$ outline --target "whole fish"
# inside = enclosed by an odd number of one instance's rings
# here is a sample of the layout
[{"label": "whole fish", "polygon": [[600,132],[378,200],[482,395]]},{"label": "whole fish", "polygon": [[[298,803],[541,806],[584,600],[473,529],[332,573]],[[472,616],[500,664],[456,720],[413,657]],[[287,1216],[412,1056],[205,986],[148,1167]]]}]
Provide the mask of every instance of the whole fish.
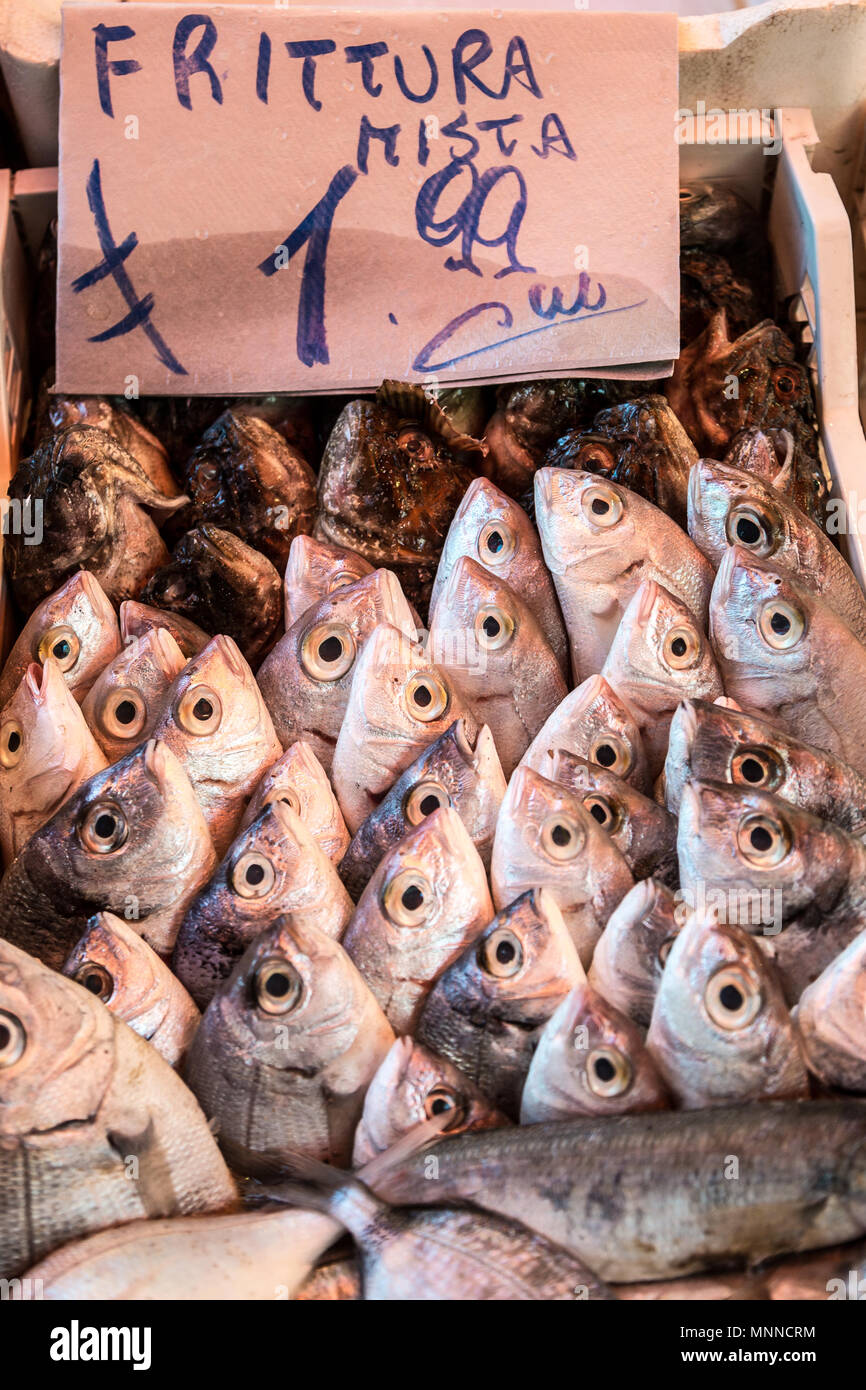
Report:
[{"label": "whole fish", "polygon": [[428,642],[435,659],[460,687],[462,694],[471,701],[475,713],[490,727],[505,776],[509,776],[537,734],[568,693],[556,655],[532,613],[515,591],[472,559],[464,555],[455,561],[448,580],[439,593]]},{"label": "whole fish", "polygon": [[712,594],[710,632],[726,691],[749,712],[776,721],[792,735],[846,760],[860,773],[866,774],[866,650],[839,616],[815,594],[809,592],[778,566],[758,559],[736,544],[726,552],[718,571]]},{"label": "whole fish", "polygon": [[356,664],[366,642],[379,624],[389,624],[414,641],[415,623],[394,573],[381,568],[319,600],[286,632],[259,668],[257,679],[280,741],[285,746],[301,738],[308,742],[327,773],[331,769],[334,749],[345,715]]},{"label": "whole fish", "polygon": [[554,758],[551,779],[581,799],[585,808],[610,836],[624,857],[636,879],[644,879],[654,874],[665,881],[676,881],[678,873],[676,841],[677,837],[676,820],[658,803],[638,791],[622,778],[600,766],[565,750],[558,750]]},{"label": "whole fish", "polygon": [[588,976],[590,984],[611,1004],[642,1027],[648,1027],[666,960],[685,913],[671,890],[655,879],[649,878],[635,884],[612,913],[595,948]]},{"label": "whole fish", "polygon": [[211,1000],[187,1057],[185,1077],[214,1124],[219,1143],[234,1171],[253,1176],[269,1176],[293,1150],[346,1166],[350,1160],[354,1133],[362,1111],[364,1094],[395,1037],[369,988],[339,943],[315,927],[289,917],[277,917],[276,924],[257,937]]},{"label": "whole fish", "polygon": [[370,1083],[365,1097],[362,1115],[355,1133],[352,1164],[356,1169],[386,1150],[426,1119],[440,1115],[448,1116],[446,1132],[456,1133],[471,1129],[498,1127],[510,1123],[473,1082],[450,1063],[406,1035],[396,1039]]},{"label": "whole fish", "polygon": [[0,1190],[0,1278],[14,1278],[55,1249],[99,1229],[147,1217],[180,1215],[229,1208],[235,1201],[234,1184],[194,1097],[157,1052],[117,1019],[93,995],[6,941],[0,941]]},{"label": "whole fish", "polygon": [[719,921],[714,911],[695,911],[675,939],[663,970],[646,1042],[679,1106],[688,1109],[750,1101],[809,1096],[808,1080],[796,1034],[776,971],[754,938],[742,927]]},{"label": "whole fish", "polygon": [[82,712],[95,738],[109,762],[114,762],[150,736],[168,689],[185,665],[187,660],[170,632],[164,628],[154,628],[141,637],[130,641],[105,667],[82,703]]},{"label": "whole fish", "polygon": [[444,806],[427,817],[381,860],[361,897],[343,938],[343,945],[377,999],[397,1035],[414,1031],[423,1001],[435,979],[457,958],[468,944],[476,939],[494,914],[484,866],[456,810]]},{"label": "whole fish", "polygon": [[355,583],[373,572],[373,566],[359,554],[343,546],[334,545],[306,534],[299,534],[292,539],[284,574],[284,619],[286,631],[311,607],[339,588]]},{"label": "whole fish", "polygon": [[847,946],[802,993],[794,1015],[805,1059],[810,1071],[826,1086],[861,1093],[866,1092],[866,930]]},{"label": "whole fish", "polygon": [[573,753],[617,775],[640,792],[648,793],[653,786],[639,728],[627,705],[601,675],[590,677],[568,694],[547,721],[528,749],[522,762],[548,778],[552,778],[555,757],[560,750]]},{"label": "whole fish", "polygon": [[307,741],[295,741],[268,770],[257,785],[241,820],[239,830],[243,830],[252,823],[266,806],[277,801],[283,802],[298,814],[314,840],[335,865],[340,863],[350,842],[350,837],[326,773]]},{"label": "whole fish", "polygon": [[425,748],[394,784],[359,827],[340,865],[340,874],[351,895],[357,900],[384,854],[429,815],[444,805],[455,807],[485,866],[489,867],[497,816],[507,785],[490,729],[484,724],[476,734],[468,720],[459,718],[432,744]]},{"label": "whole fish", "polygon": [[432,622],[438,600],[458,560],[466,555],[510,587],[529,608],[555,654],[563,675],[567,676],[569,669],[568,641],[552,579],[544,561],[538,536],[524,509],[485,477],[478,477],[470,483],[455,513],[442,550],[430,600],[430,617]]},{"label": "whole fish", "polygon": [[254,939],[271,924],[276,915],[289,914],[294,923],[309,924],[325,934],[339,939],[352,915],[353,905],[330,861],[298,814],[287,804],[279,800],[268,804],[248,827],[240,832],[214,873],[190,903],[179,930],[172,959],[173,970],[200,1007],[204,1008]]},{"label": "whole fish", "polygon": [[166,745],[151,741],[84,782],[25,844],[0,883],[0,936],[59,970],[95,912],[107,910],[134,922],[144,939],[162,956],[170,952],[188,902],[213,871],[216,858],[205,821],[186,773]]},{"label": "whole fish", "polygon": [[210,829],[217,853],[224,853],[232,839],[250,796],[264,773],[284,752],[253,674],[232,638],[220,634],[186,665],[167,690],[153,729],[153,737],[166,742],[182,763],[192,783]]},{"label": "whole fish", "polygon": [[200,1022],[200,1013],[186,991],[164,962],[129,924],[113,913],[96,913],[64,965],[63,971],[102,1001],[112,1013],[153,1045],[171,1066],[179,1067]]},{"label": "whole fish", "polygon": [[640,730],[652,775],[658,775],[665,762],[671,717],[681,699],[689,697],[713,700],[725,693],[710,643],[687,607],[654,580],[643,580],[626,608],[601,673],[630,709]]},{"label": "whole fish", "polygon": [[71,692],[80,704],[104,667],[120,651],[121,639],[113,608],[94,576],[86,571],[80,571],[67,580],[57,591],[42,602],[30,616],[12,648],[0,677],[0,708],[10,701],[32,661],[44,662],[50,655],[55,659]]},{"label": "whole fish", "polygon": [[168,630],[186,659],[198,654],[210,639],[209,635],[188,619],[169,611],[151,607],[133,600],[126,600],[119,606],[119,620],[122,641],[124,645],[136,637],[143,637],[150,631],[161,628]]},{"label": "whole fish", "polygon": [[680,527],[653,503],[617,483],[590,473],[567,469],[543,468],[535,476],[535,510],[545,560],[553,577],[569,637],[575,683],[600,672],[623,613],[642,580],[653,578],[687,606],[702,629],[705,625],[713,576],[712,567]]},{"label": "whole fish", "polygon": [[54,657],[47,657],[42,665],[31,663],[11,700],[0,713],[0,838],[4,865],[8,865],[30,837],[84,781],[107,766],[107,760],[92,735]]},{"label": "whole fish", "polygon": [[521,893],[536,885],[549,889],[559,906],[584,967],[588,968],[596,941],[611,913],[632,886],[634,880],[625,858],[579,797],[522,765],[513,774],[498,817],[490,874],[493,901],[499,911]]},{"label": "whole fish", "polygon": [[586,983],[579,984],[564,998],[539,1035],[522,1093],[520,1116],[521,1125],[567,1119],[575,1115],[611,1115],[666,1108],[671,1101],[654,1059],[645,1046],[640,1029]]},{"label": "whole fish", "polygon": [[418,1040],[454,1065],[511,1118],[517,1120],[522,1088],[538,1035],[562,999],[586,976],[556,901],[547,889],[537,888],[524,893],[496,915],[484,931],[436,981],[423,1006],[416,1030]]},{"label": "whole fish", "polygon": [[398,777],[459,718],[466,717],[474,733],[476,722],[463,696],[451,678],[430,657],[426,651],[392,626],[382,624],[372,631],[356,661],[348,702],[332,759],[332,783],[350,832],[354,835]]}]

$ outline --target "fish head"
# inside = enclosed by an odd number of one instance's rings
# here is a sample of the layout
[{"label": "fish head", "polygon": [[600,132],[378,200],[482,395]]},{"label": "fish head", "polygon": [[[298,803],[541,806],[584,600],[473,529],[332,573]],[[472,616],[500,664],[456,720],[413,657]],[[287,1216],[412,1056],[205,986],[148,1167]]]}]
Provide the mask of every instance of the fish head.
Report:
[{"label": "fish head", "polygon": [[178,614],[156,608],[131,600],[125,600],[119,606],[119,617],[121,639],[124,646],[137,637],[141,637],[155,628],[164,628],[170,632],[187,660],[202,650],[210,639],[209,635],[194,623]]},{"label": "fish head", "polygon": [[356,582],[373,572],[373,567],[361,556],[349,549],[301,533],[292,539],[284,579],[284,591],[287,629],[312,605],[336,590]]},{"label": "fish head", "polygon": [[430,642],[435,657],[444,667],[465,668],[484,683],[492,666],[510,672],[523,656],[529,659],[531,647],[540,645],[543,639],[536,622],[524,603],[509,586],[468,556],[460,556],[456,561],[437,601]]},{"label": "fish head", "polygon": [[0,784],[9,809],[41,808],[47,815],[56,808],[57,798],[64,795],[68,787],[68,777],[59,786],[56,774],[74,771],[86,754],[88,741],[79,709],[56,660],[49,655],[42,664],[30,662],[12,698],[0,714]]},{"label": "fish head", "polygon": [[186,659],[170,631],[165,628],[152,628],[139,637],[132,639],[104,669],[88,693],[82,706],[85,717],[101,744],[114,760],[145,738],[153,726],[167,690],[186,664]]},{"label": "fish head", "polygon": [[30,617],[10,658],[9,667],[21,642],[20,670],[32,661],[43,663],[50,655],[55,660],[67,684],[80,702],[101,671],[120,649],[120,634],[113,608],[95,577],[86,570],[74,574],[52,595],[45,599]]},{"label": "fish head", "polygon": [[725,780],[734,785],[773,793],[785,797],[785,786],[799,787],[820,776],[822,764],[820,754],[786,736],[768,721],[751,716],[718,701],[684,700],[672,719],[666,768],[666,795],[669,808],[677,807],[684,780]]},{"label": "fish head", "polygon": [[652,708],[660,698],[669,703],[676,699],[676,692],[711,699],[724,693],[711,645],[688,607],[654,580],[646,579],[639,585],[625,610],[604,667],[605,675],[614,688],[632,691],[636,703]]},{"label": "fish head", "polygon": [[125,1014],[154,1001],[153,996],[157,983],[151,963],[152,957],[141,938],[120,918],[111,912],[99,912],[90,919],[84,932],[63,967],[63,974],[73,979],[86,990],[114,1010],[122,1006]]},{"label": "fish head", "polygon": [[424,648],[391,625],[379,624],[370,635],[356,663],[345,719],[352,737],[360,745],[381,742],[387,746],[398,740],[431,742],[449,728],[454,719],[465,714],[459,694],[452,680]]},{"label": "fish head", "polygon": [[[813,658],[821,659],[815,651],[810,628],[816,605],[785,572],[758,558],[738,545],[733,545],[725,553],[718,568],[710,602],[710,635],[722,671],[731,673],[739,683],[755,682],[758,689],[768,691],[794,681],[801,672],[808,676]],[[741,686],[735,692],[740,699]]]},{"label": "fish head", "polygon": [[206,891],[218,899],[217,908],[231,917],[260,922],[263,929],[271,919],[277,904],[307,896],[303,890],[313,884],[320,872],[321,858],[316,845],[300,816],[284,798],[278,798],[265,806],[245,830],[237,836],[219,870]]},{"label": "fish head", "polygon": [[535,513],[547,565],[554,575],[567,576],[570,570],[579,568],[582,578],[602,582],[621,573],[631,554],[641,547],[640,518],[636,511],[636,495],[613,481],[585,471],[544,467],[535,474]]},{"label": "fish head", "polygon": [[791,534],[792,514],[784,499],[767,483],[750,473],[716,460],[702,459],[693,466],[689,479],[688,508],[688,527],[690,536],[714,566],[718,566],[728,547],[735,544],[757,557],[766,559],[785,546]]},{"label": "fish head", "polygon": [[625,703],[602,675],[592,675],[568,695],[560,709],[564,717],[567,701],[567,722],[564,718],[562,730],[556,727],[551,730],[549,740],[533,763],[544,775],[552,777],[553,762],[559,748],[567,746],[570,750],[639,787],[646,784],[648,773],[642,738],[637,723]]},{"label": "fish head", "polygon": [[532,527],[523,509],[488,478],[479,476],[470,483],[456,511],[443,549],[431,599],[431,616],[457,559],[468,556],[489,571],[509,582],[511,574],[520,575],[526,566],[535,567],[534,559],[526,556]]},{"label": "fish head", "polygon": [[449,978],[449,992],[455,991],[499,1018],[534,1026],[542,1024],[568,990],[585,978],[585,973],[565,921],[553,895],[545,888],[536,888],[523,893],[496,915],[479,938],[452,969]]}]

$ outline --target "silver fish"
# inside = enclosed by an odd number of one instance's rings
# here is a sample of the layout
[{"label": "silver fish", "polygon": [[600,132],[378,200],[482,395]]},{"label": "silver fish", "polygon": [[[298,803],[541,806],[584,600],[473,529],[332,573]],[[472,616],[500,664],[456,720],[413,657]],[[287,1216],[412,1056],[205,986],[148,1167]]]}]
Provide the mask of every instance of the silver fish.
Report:
[{"label": "silver fish", "polygon": [[82,712],[93,734],[109,761],[114,762],[150,736],[167,691],[187,662],[176,641],[167,629],[157,628],[130,642],[106,666],[89,691],[82,705]]},{"label": "silver fish", "polygon": [[0,675],[0,708],[11,700],[31,662],[43,662],[49,655],[54,657],[73,695],[80,704],[102,669],[120,649],[121,639],[113,608],[94,576],[86,571],[80,571],[73,575],[53,594],[44,599],[30,616],[13,646]]},{"label": "silver fish", "polygon": [[270,767],[256,787],[240,823],[240,830],[246,829],[267,805],[280,800],[298,814],[315,841],[334,864],[339,864],[348,848],[350,837],[326,773],[309,744],[302,740],[291,744],[283,755]]},{"label": "silver fish", "polygon": [[640,731],[627,706],[601,675],[589,677],[565,698],[547,721],[524,755],[522,763],[551,779],[555,757],[558,750],[565,750],[599,765],[621,777],[640,792],[650,793],[652,781]]},{"label": "silver fish", "polygon": [[585,808],[610,836],[626,860],[636,880],[654,874],[666,882],[675,882],[678,875],[676,842],[677,834],[676,820],[663,807],[628,784],[624,779],[595,763],[564,750],[558,750],[553,760],[552,779],[580,798]]},{"label": "silver fish", "polygon": [[866,1092],[866,931],[859,934],[825,969],[819,977],[805,989],[799,1000],[794,1015],[808,1069],[826,1086],[862,1093]]},{"label": "silver fish", "polygon": [[355,551],[304,534],[293,537],[284,576],[284,603],[286,632],[311,607],[336,590],[356,582],[374,572],[373,566]]},{"label": "silver fish", "polygon": [[648,1027],[667,955],[680,928],[684,914],[672,891],[654,879],[650,878],[635,884],[612,913],[596,946],[588,976],[589,982],[610,1003],[642,1027]]}]

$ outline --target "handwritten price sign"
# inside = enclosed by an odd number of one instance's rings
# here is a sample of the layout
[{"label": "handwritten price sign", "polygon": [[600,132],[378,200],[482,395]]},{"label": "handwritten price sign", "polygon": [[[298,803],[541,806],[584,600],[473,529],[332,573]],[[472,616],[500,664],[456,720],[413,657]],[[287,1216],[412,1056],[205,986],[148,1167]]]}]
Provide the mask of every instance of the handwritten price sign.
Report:
[{"label": "handwritten price sign", "polygon": [[618,370],[662,371],[678,351],[676,25],[673,16],[527,12],[291,11],[281,5],[184,6],[134,4],[66,6],[63,15],[57,385],[70,391],[161,393],[352,390],[377,385],[383,377],[463,382]]}]

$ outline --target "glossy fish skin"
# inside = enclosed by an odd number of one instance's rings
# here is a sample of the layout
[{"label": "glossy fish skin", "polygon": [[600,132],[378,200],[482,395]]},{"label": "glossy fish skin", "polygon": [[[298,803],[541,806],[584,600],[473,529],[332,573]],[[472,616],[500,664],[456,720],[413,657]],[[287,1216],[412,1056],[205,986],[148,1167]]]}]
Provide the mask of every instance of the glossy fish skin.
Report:
[{"label": "glossy fish skin", "polygon": [[[395,1203],[469,1201],[518,1220],[577,1253],[605,1279],[621,1282],[671,1278],[721,1267],[742,1266],[780,1254],[809,1250],[852,1239],[866,1230],[866,1102],[855,1100],[780,1101],[684,1112],[665,1111],[605,1118],[597,1117],[447,1137],[436,1143],[437,1182],[426,1179],[424,1154],[412,1158],[378,1186],[382,1196]],[[731,1154],[739,1158],[739,1181],[724,1181]]]},{"label": "glossy fish skin", "polygon": [[267,805],[247,828],[240,832],[214,873],[190,903],[179,930],[172,960],[172,968],[200,1008],[204,1009],[252,942],[281,914],[290,914],[293,923],[308,924],[331,937],[340,938],[352,915],[353,906],[334,868],[298,814],[281,800]]},{"label": "glossy fish skin", "polygon": [[522,764],[553,780],[554,760],[558,752],[565,751],[584,758],[616,774],[640,792],[650,794],[652,781],[639,728],[627,705],[603,677],[597,675],[589,677],[571,692],[549,718],[524,755]]},{"label": "glossy fish skin", "polygon": [[311,607],[339,588],[355,582],[374,572],[374,567],[360,555],[344,546],[334,545],[306,534],[299,534],[292,539],[284,574],[284,620],[286,632]]},{"label": "glossy fish skin", "polygon": [[561,911],[585,969],[589,966],[596,941],[611,913],[635,882],[624,857],[606,832],[585,808],[581,798],[524,766],[514,772],[499,814],[491,862],[491,887],[495,905],[499,911],[521,893],[536,885],[550,889]]},{"label": "glossy fish skin", "polygon": [[4,866],[9,864],[26,841],[82,783],[107,766],[107,761],[88,728],[80,707],[69,689],[53,656],[47,658],[42,666],[32,662],[13,697],[0,713],[0,837]]},{"label": "glossy fish skin", "polygon": [[146,942],[161,955],[169,954],[189,900],[212,873],[217,858],[193,789],[181,765],[164,744],[151,741],[82,784],[60,809],[28,840],[0,884],[0,935],[59,971],[93,913],[106,910],[135,921]]},{"label": "glossy fish skin", "polygon": [[568,642],[553,582],[545,564],[538,535],[524,509],[485,477],[478,477],[469,485],[455,514],[442,551],[430,599],[430,617],[432,621],[438,599],[460,557],[466,555],[509,586],[529,608],[554,652],[564,676],[569,672]]},{"label": "glossy fish skin", "polygon": [[434,980],[477,938],[494,914],[484,866],[456,810],[443,806],[426,818],[382,859],[363,893],[343,938],[345,949],[369,985],[396,1034],[414,1033],[423,1002]]},{"label": "glossy fish skin", "polygon": [[178,497],[181,491],[168,465],[167,452],[156,436],[143,423],[127,410],[119,409],[109,398],[97,396],[75,396],[51,395],[46,402],[46,433],[56,433],[73,425],[84,424],[101,429],[115,438],[125,451],[131,454],[145,474],[154,489],[170,498]]},{"label": "glossy fish skin", "polygon": [[258,670],[257,679],[280,741],[285,746],[301,738],[309,743],[326,772],[330,772],[334,749],[343,721],[358,657],[371,634],[379,624],[389,624],[414,641],[415,624],[395,574],[382,568],[324,597],[298,620],[277,643]]},{"label": "glossy fish skin", "polygon": [[425,650],[396,629],[383,623],[370,634],[356,662],[346,710],[334,752],[331,771],[332,783],[350,832],[354,835],[398,777],[459,718],[466,718],[474,733],[477,721],[458,687]]},{"label": "glossy fish skin", "polygon": [[336,866],[340,863],[349,845],[350,837],[326,773],[309,743],[296,740],[268,770],[257,785],[240,823],[239,832],[247,828],[266,806],[274,801],[282,801],[298,814],[314,840]]},{"label": "glossy fish skin", "polygon": [[536,888],[522,894],[496,915],[477,940],[437,979],[423,1006],[416,1030],[417,1040],[452,1063],[513,1120],[518,1118],[521,1092],[538,1035],[563,998],[586,976],[556,901],[548,890]]},{"label": "glossy fish skin", "polygon": [[78,702],[82,701],[103,668],[120,651],[121,639],[113,608],[94,576],[86,571],[80,571],[69,578],[57,591],[42,602],[30,616],[12,648],[0,677],[0,707],[6,705],[14,694],[31,662],[44,660],[46,656],[53,655],[60,665],[65,681]]},{"label": "glossy fish skin", "polygon": [[129,924],[111,913],[98,913],[90,921],[85,932],[65,963],[63,972],[101,1000],[116,1017],[127,1024],[140,1036],[151,1043],[172,1067],[178,1067],[200,1022],[200,1014],[189,995],[164,962]]},{"label": "glossy fish skin", "polygon": [[512,497],[519,497],[532,487],[534,471],[543,464],[546,449],[566,431],[588,425],[601,406],[608,403],[607,383],[595,379],[564,378],[555,380],[545,379],[515,383],[500,389],[500,406],[488,422],[485,437],[488,450],[487,466],[497,485]]},{"label": "glossy fish skin", "polygon": [[522,1093],[520,1119],[522,1125],[568,1119],[576,1115],[611,1115],[668,1108],[671,1100],[654,1061],[644,1044],[640,1028],[611,1005],[587,983],[578,984],[560,1004],[539,1035]]},{"label": "glossy fish skin", "polygon": [[682,911],[673,892],[662,883],[649,878],[635,884],[611,915],[596,946],[588,975],[589,983],[611,1004],[644,1029],[648,1027],[667,955],[681,926]]},{"label": "glossy fish skin", "polygon": [[794,1015],[805,1059],[810,1071],[826,1086],[866,1094],[866,932],[861,932],[825,969],[819,977],[801,995]]},{"label": "glossy fish skin", "polygon": [[679,526],[651,502],[617,483],[588,472],[543,467],[535,476],[535,511],[545,560],[553,577],[568,632],[575,683],[600,672],[625,609],[642,579],[654,579],[688,607],[701,627],[705,627],[713,575],[712,568]]},{"label": "glossy fish skin", "polygon": [[429,645],[434,657],[459,686],[479,719],[483,719],[490,727],[505,776],[509,776],[537,734],[568,692],[555,654],[529,608],[515,592],[466,555],[456,561],[438,599],[430,630]]},{"label": "glossy fish skin", "polygon": [[339,943],[314,927],[284,916],[254,941],[210,1002],[187,1058],[185,1077],[215,1126],[219,1142],[234,1171],[253,1176],[269,1176],[291,1150],[344,1166],[350,1163],[353,1137],[367,1088],[395,1037],[371,992]]},{"label": "glossy fish skin", "polygon": [[233,637],[249,663],[256,665],[270,648],[282,626],[282,586],[279,573],[265,556],[233,534],[207,523],[184,533],[168,560],[153,576],[141,596],[144,603],[166,610],[193,623],[206,632]]},{"label": "glossy fish skin", "polygon": [[452,1116],[445,1132],[458,1133],[473,1129],[500,1127],[509,1123],[472,1081],[446,1060],[436,1055],[407,1035],[396,1039],[369,1085],[365,1098],[363,1112],[355,1133],[352,1166],[358,1168],[389,1148],[412,1129],[434,1115],[447,1113]]},{"label": "glossy fish skin", "polygon": [[679,1106],[690,1109],[752,1101],[809,1097],[807,1074],[779,978],[755,939],[739,926],[718,921],[713,911],[697,911],[690,916],[671,947],[656,998],[646,1042]]},{"label": "glossy fish skin", "polygon": [[757,215],[750,205],[734,190],[720,183],[692,181],[681,185],[679,196],[680,245],[685,248],[695,246],[724,252],[753,238],[759,227]]},{"label": "glossy fish skin", "polygon": [[259,687],[248,664],[230,637],[222,635],[213,638],[199,655],[191,659],[169,687],[154,726],[153,737],[164,741],[182,762],[193,785],[218,853],[223,854],[233,838],[249,797],[264,774],[283,753]]},{"label": "glossy fish skin", "polygon": [[866,650],[839,616],[816,595],[808,592],[771,561],[762,561],[735,545],[728,550],[719,567],[711,603],[710,634],[727,692],[750,712],[778,722],[785,731],[848,762],[866,776]]},{"label": "glossy fish skin", "polygon": [[117,761],[139,743],[149,738],[168,689],[185,665],[187,660],[169,631],[164,628],[155,628],[129,643],[105,667],[82,703],[82,712],[95,738],[109,762]]},{"label": "glossy fish skin", "polygon": [[357,900],[382,857],[427,816],[444,804],[455,807],[487,869],[489,865],[497,816],[506,790],[506,781],[490,729],[484,724],[476,734],[467,719],[458,719],[432,744],[425,748],[394,784],[357,831],[340,865],[340,874],[350,894]]},{"label": "glossy fish skin", "polygon": [[187,660],[196,655],[207,645],[211,637],[194,623],[178,614],[145,605],[136,601],[128,600],[119,605],[119,616],[121,638],[124,645],[137,637],[143,637],[150,631],[161,628],[168,630]]},{"label": "glossy fish skin", "polygon": [[0,1277],[14,1278],[55,1249],[94,1230],[145,1217],[179,1215],[230,1208],[235,1201],[235,1187],[195,1099],[158,1053],[113,1016],[93,995],[5,941],[0,941],[0,1007],[4,1023],[0,1072],[0,1183],[4,1196],[0,1218]]},{"label": "glossy fish skin", "polygon": [[579,797],[592,816],[608,833],[626,860],[636,880],[645,879],[654,874],[666,882],[676,881],[678,873],[676,841],[677,837],[676,819],[655,801],[637,791],[622,778],[595,763],[564,750],[559,750],[554,757],[551,779]]}]

